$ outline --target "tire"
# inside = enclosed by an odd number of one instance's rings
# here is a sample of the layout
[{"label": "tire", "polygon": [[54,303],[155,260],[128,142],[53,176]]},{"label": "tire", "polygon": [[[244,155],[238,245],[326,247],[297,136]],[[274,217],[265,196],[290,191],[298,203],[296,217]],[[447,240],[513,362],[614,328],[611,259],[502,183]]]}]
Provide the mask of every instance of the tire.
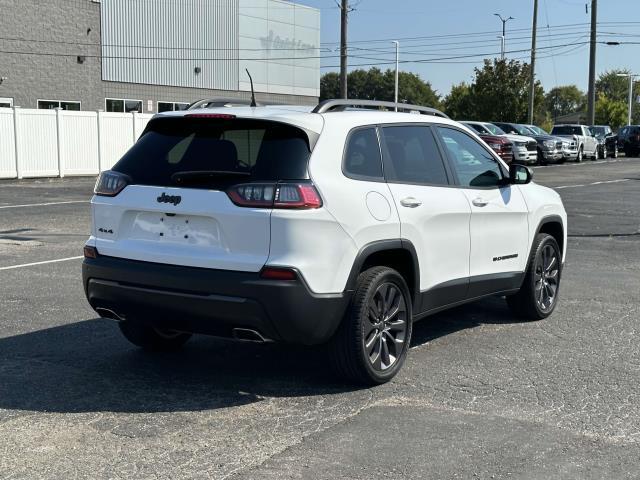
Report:
[{"label": "tire", "polygon": [[523,284],[517,294],[507,297],[508,306],[517,317],[527,320],[541,320],[551,315],[557,303],[561,277],[561,252],[557,242],[551,235],[541,233],[535,237]]},{"label": "tire", "polygon": [[607,148],[608,147],[604,146],[603,147],[600,159],[607,159],[609,155],[608,152]]},{"label": "tire", "polygon": [[614,145],[614,149],[610,156],[615,159],[617,159],[619,154],[618,148],[617,144],[615,147]]},{"label": "tire", "polygon": [[[361,273],[358,278],[354,295],[348,310],[339,327],[328,345],[330,362],[334,370],[339,376],[352,382],[371,386],[388,382],[398,373],[406,358],[410,343],[412,331],[412,302],[406,282],[398,272],[388,267],[373,267]],[[390,316],[388,311],[397,309],[396,313]]]},{"label": "tire", "polygon": [[169,331],[162,331],[133,320],[128,320],[117,323],[122,333],[129,342],[148,351],[166,352],[179,350],[191,337],[192,335],[188,333]]},{"label": "tire", "polygon": [[576,157],[576,161],[577,163],[581,163],[583,160],[583,147],[581,146],[578,151],[578,156]]},{"label": "tire", "polygon": [[544,157],[542,150],[538,148],[537,153],[537,160],[535,164],[542,166],[548,165]]}]

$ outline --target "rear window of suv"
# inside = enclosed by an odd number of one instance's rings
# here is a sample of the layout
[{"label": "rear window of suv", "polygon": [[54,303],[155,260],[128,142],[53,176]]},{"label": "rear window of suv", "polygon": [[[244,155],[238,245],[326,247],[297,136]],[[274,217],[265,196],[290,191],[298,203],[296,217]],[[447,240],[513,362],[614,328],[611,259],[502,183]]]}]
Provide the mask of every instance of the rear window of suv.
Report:
[{"label": "rear window of suv", "polygon": [[310,155],[308,137],[303,130],[281,123],[261,120],[170,117],[155,119],[151,121],[138,141],[112,169],[130,176],[132,184],[160,186],[178,185],[199,188],[223,188],[236,183],[256,181],[308,180],[308,162]]},{"label": "rear window of suv", "polygon": [[555,126],[550,134],[555,135],[582,135],[582,131],[581,127],[577,126]]}]

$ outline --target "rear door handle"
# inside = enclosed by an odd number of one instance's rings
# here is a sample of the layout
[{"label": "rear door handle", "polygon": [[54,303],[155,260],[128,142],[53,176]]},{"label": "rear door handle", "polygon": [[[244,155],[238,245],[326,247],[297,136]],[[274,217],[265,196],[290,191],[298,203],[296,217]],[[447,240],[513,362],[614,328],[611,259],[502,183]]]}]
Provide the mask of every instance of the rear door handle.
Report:
[{"label": "rear door handle", "polygon": [[408,197],[401,200],[400,199],[400,204],[405,207],[411,208],[415,208],[421,205],[422,205],[422,201],[419,200],[413,197]]},{"label": "rear door handle", "polygon": [[482,207],[486,206],[489,202],[480,197],[478,197],[473,200],[472,199],[472,204],[477,207]]}]

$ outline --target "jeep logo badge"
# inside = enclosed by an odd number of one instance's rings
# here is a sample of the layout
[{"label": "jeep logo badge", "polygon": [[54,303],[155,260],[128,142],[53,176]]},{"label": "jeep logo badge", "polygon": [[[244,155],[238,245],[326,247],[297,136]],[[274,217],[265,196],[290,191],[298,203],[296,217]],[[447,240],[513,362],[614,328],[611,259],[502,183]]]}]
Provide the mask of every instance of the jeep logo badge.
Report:
[{"label": "jeep logo badge", "polygon": [[181,201],[181,196],[167,195],[167,194],[163,192],[161,196],[157,197],[157,202],[160,203],[170,203],[174,205],[174,206],[178,205]]}]

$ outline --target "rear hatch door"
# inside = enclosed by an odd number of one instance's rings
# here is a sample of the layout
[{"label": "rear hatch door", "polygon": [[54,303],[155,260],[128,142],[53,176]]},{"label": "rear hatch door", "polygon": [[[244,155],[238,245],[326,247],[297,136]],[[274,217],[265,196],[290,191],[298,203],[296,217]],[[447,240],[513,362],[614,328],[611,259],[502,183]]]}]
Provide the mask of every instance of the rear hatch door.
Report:
[{"label": "rear hatch door", "polygon": [[239,184],[256,185],[247,191],[263,199],[266,194],[264,189],[279,181],[308,179],[309,140],[304,130],[287,124],[266,120],[234,118],[226,115],[196,115],[180,117],[157,117],[151,121],[140,139],[112,169],[128,177],[128,185],[114,197],[94,196],[92,203],[94,223],[93,232],[99,253],[103,255],[168,264],[252,272],[259,271],[268,258],[270,243],[270,208],[261,205],[239,206],[230,199],[226,190]]}]

